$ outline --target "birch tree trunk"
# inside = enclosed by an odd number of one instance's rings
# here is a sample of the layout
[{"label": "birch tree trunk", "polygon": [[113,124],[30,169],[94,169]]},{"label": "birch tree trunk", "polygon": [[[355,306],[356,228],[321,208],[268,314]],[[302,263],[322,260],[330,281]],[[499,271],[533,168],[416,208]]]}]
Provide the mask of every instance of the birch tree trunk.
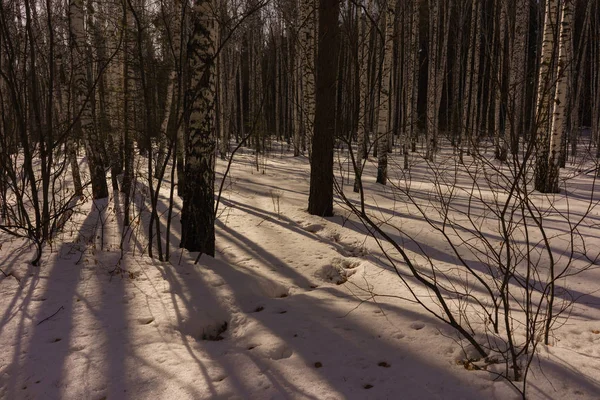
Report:
[{"label": "birch tree trunk", "polygon": [[462,94],[463,90],[463,68],[465,68],[463,47],[464,47],[463,38],[465,34],[465,8],[466,2],[459,2],[457,7],[458,19],[457,23],[458,27],[458,31],[456,35],[454,50],[454,64],[452,70],[452,130],[451,134],[454,151],[459,153],[460,160],[462,161],[463,152],[464,130],[464,120],[463,113],[465,107]]},{"label": "birch tree trunk", "polygon": [[434,135],[437,128],[436,122],[437,120],[436,115],[438,110],[435,104],[436,85],[438,85],[436,72],[438,45],[439,47],[438,36],[439,14],[439,0],[429,0],[429,29],[428,52],[428,69],[427,92],[426,130],[426,151],[425,158],[433,162],[434,142]]},{"label": "birch tree trunk", "polygon": [[548,170],[546,186],[544,192],[552,193],[556,193],[560,192],[559,183],[559,156],[562,138],[566,125],[566,112],[568,84],[569,78],[567,75],[569,59],[567,48],[571,39],[571,27],[573,11],[573,4],[572,0],[563,0],[561,16],[559,48],[556,87],[554,98],[554,106],[552,118],[552,128],[550,137],[548,161]]},{"label": "birch tree trunk", "polygon": [[393,40],[395,16],[395,5],[389,0],[386,4],[384,24],[385,28],[383,45],[381,82],[379,100],[377,133],[378,159],[377,177],[376,182],[385,185],[387,181],[388,133],[390,125],[389,109],[390,99],[390,86],[391,70],[393,51]]},{"label": "birch tree trunk", "polygon": [[299,97],[301,83],[300,70],[300,63],[298,63],[300,44],[297,43],[293,58],[291,56],[291,74],[292,86],[290,91],[292,96],[291,113],[293,135],[293,151],[294,157],[298,157],[301,153],[301,120],[300,122],[301,114],[299,107]]},{"label": "birch tree trunk", "polygon": [[124,158],[124,169],[123,180],[121,189],[124,194],[124,226],[130,226],[130,209],[134,171],[133,167],[134,163],[133,140],[130,130],[130,115],[131,111],[130,92],[130,70],[129,66],[130,40],[130,34],[131,14],[128,0],[123,0],[123,72],[123,136]]},{"label": "birch tree trunk", "polygon": [[216,63],[217,95],[217,102],[216,106],[218,122],[217,124],[218,128],[217,133],[217,137],[219,141],[219,155],[222,160],[226,159],[228,147],[228,140],[226,137],[225,121],[226,105],[226,99],[224,98],[226,90],[226,72],[224,51],[221,51],[217,57]]},{"label": "birch tree trunk", "polygon": [[512,32],[511,43],[512,47],[509,52],[510,57],[509,78],[509,86],[507,114],[507,124],[510,136],[511,153],[516,156],[519,146],[519,141],[522,136],[523,103],[526,71],[525,61],[526,53],[526,44],[528,32],[529,14],[529,0],[516,0],[514,28]]},{"label": "birch tree trunk", "polygon": [[[590,33],[590,15],[593,13],[592,8],[593,2],[588,2],[585,13],[585,18],[578,42],[577,61],[574,67],[574,71],[571,77],[573,84],[572,101],[570,136],[571,156],[574,163],[577,152],[577,144],[579,136],[580,126],[580,117],[582,101],[583,96],[581,95],[583,92],[585,74],[584,69],[587,64],[589,55],[587,51]],[[572,48],[575,49],[575,43]],[[573,39],[576,35],[572,35]]]},{"label": "birch tree trunk", "polygon": [[408,90],[410,91],[408,109],[407,113],[409,120],[411,144],[411,151],[415,153],[416,149],[418,126],[418,98],[419,76],[419,61],[420,57],[419,48],[419,36],[420,11],[419,6],[420,2],[417,0],[412,1],[413,6],[411,28],[411,34],[410,51],[408,79]]},{"label": "birch tree trunk", "polygon": [[191,251],[198,251],[213,257],[215,253],[214,208],[214,186],[215,174],[213,164],[215,146],[214,129],[216,86],[215,60],[217,41],[216,23],[211,0],[195,0],[193,8],[193,30],[189,45],[189,57],[191,80],[191,97],[189,131],[189,142],[186,153],[185,176],[186,185],[183,196],[182,221],[181,219],[182,234],[181,247]]},{"label": "birch tree trunk", "polygon": [[[434,155],[437,151],[438,143],[439,115],[439,110],[444,81],[447,58],[447,48],[450,20],[450,11],[452,8],[453,1],[449,0],[445,6],[441,8],[439,0],[429,0],[430,9],[429,30],[428,63],[427,107],[426,136],[426,159],[433,161]],[[440,31],[440,24],[442,28]]]},{"label": "birch tree trunk", "polygon": [[[600,44],[596,40],[596,45],[592,47],[590,64],[591,66],[592,94],[591,127],[591,134],[592,140],[596,145],[596,157],[600,159],[600,147],[598,138],[600,137]],[[592,29],[592,37],[598,37],[600,34],[600,23],[596,21],[594,29]],[[597,170],[598,176],[600,176],[600,169]]]},{"label": "birch tree trunk", "polygon": [[366,10],[361,13],[361,18],[359,28],[359,52],[360,56],[359,63],[359,84],[358,90],[359,98],[357,136],[357,154],[355,162],[356,166],[354,188],[354,192],[359,192],[360,182],[362,171],[363,159],[368,157],[367,141],[366,140],[367,130],[369,94],[367,89],[368,83],[368,54],[369,48],[368,27],[371,23],[368,19],[367,13],[369,13],[371,1],[367,0]]},{"label": "birch tree trunk", "polygon": [[507,18],[507,13],[505,0],[497,0],[497,7],[496,9],[499,14],[498,31],[498,40],[496,69],[495,102],[494,118],[495,158],[501,161],[505,161],[507,157],[507,150],[506,129],[503,125],[503,119],[504,89],[505,42]]},{"label": "birch tree trunk", "polygon": [[473,0],[471,12],[471,31],[470,35],[468,57],[465,82],[469,90],[468,94],[468,98],[465,104],[463,118],[465,125],[463,129],[466,130],[467,140],[467,154],[471,155],[471,149],[474,144],[474,137],[477,133],[477,120],[479,79],[480,35],[479,0]]},{"label": "birch tree trunk", "polygon": [[300,42],[303,46],[301,53],[302,96],[303,94],[302,108],[304,131],[305,139],[308,143],[309,149],[312,138],[314,126],[315,112],[315,47],[317,41],[316,32],[317,27],[315,23],[317,11],[315,7],[315,0],[300,0],[300,20],[301,25],[300,32]]},{"label": "birch tree trunk", "polygon": [[[99,136],[93,113],[93,99],[86,99],[91,90],[92,86],[90,81],[91,77],[91,67],[89,63],[85,63],[86,57],[86,36],[84,24],[83,0],[70,0],[69,7],[72,42],[72,47],[75,54],[75,58],[79,64],[79,68],[76,68],[74,80],[76,101],[74,102],[80,110],[83,108],[80,119],[80,123],[85,145],[89,168],[92,187],[92,195],[94,199],[98,199],[108,197],[108,190],[104,162],[102,154],[102,145]],[[89,95],[94,97],[94,92]]]},{"label": "birch tree trunk", "polygon": [[536,190],[544,191],[546,184],[548,171],[549,139],[549,135],[552,124],[551,117],[551,103],[552,89],[554,86],[552,70],[554,66],[555,42],[555,30],[558,26],[558,0],[546,0],[542,45],[541,51],[537,95],[536,117],[535,120],[537,130],[536,135],[536,154],[535,177],[534,186]]}]

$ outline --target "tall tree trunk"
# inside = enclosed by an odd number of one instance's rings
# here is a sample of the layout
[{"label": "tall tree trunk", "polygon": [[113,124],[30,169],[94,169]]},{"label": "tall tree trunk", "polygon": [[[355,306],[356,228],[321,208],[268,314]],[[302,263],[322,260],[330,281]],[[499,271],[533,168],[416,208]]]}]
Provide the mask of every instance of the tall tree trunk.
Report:
[{"label": "tall tree trunk", "polygon": [[479,0],[473,0],[471,11],[471,28],[468,53],[465,83],[468,97],[464,105],[463,120],[465,124],[464,129],[467,136],[467,154],[471,154],[471,149],[474,144],[478,121],[477,120],[478,100],[479,66],[480,29]]},{"label": "tall tree trunk", "polygon": [[551,116],[552,105],[550,100],[553,95],[554,81],[553,73],[556,44],[555,37],[555,30],[558,26],[559,11],[558,0],[546,0],[545,14],[539,72],[537,95],[537,111],[535,121],[537,130],[536,135],[536,157],[534,186],[536,190],[544,191],[546,186],[548,170],[549,138],[550,130],[552,125]]},{"label": "tall tree trunk", "polygon": [[387,181],[388,135],[390,124],[389,108],[390,100],[390,84],[394,37],[395,7],[391,0],[387,0],[384,24],[385,27],[383,41],[382,67],[380,93],[379,97],[380,104],[378,110],[378,127],[377,131],[378,149],[378,154],[377,183],[385,185]]},{"label": "tall tree trunk", "polygon": [[[72,44],[76,57],[80,64],[75,71],[75,83],[76,103],[80,109],[83,108],[81,115],[80,122],[86,150],[92,187],[92,195],[94,199],[98,199],[108,197],[108,189],[104,162],[102,154],[102,144],[99,137],[94,115],[94,98],[95,94],[92,90],[92,74],[90,62],[85,63],[86,57],[86,37],[84,25],[83,0],[70,0],[69,6],[71,29],[71,34],[73,39]],[[91,98],[87,102],[88,93]]]},{"label": "tall tree trunk", "polygon": [[514,28],[512,32],[512,37],[510,41],[512,47],[509,52],[510,55],[508,104],[507,111],[508,116],[507,121],[510,137],[511,151],[513,155],[517,154],[520,139],[523,135],[523,102],[526,83],[526,67],[525,62],[529,20],[529,0],[516,0]]},{"label": "tall tree trunk", "polygon": [[215,173],[213,167],[215,145],[214,132],[214,120],[216,89],[216,80],[215,61],[217,41],[216,25],[210,0],[195,0],[193,10],[193,32],[188,46],[191,78],[191,96],[189,131],[189,143],[186,154],[185,175],[186,186],[183,196],[181,247],[191,251],[197,251],[214,257],[215,252],[214,209],[214,187]]},{"label": "tall tree trunk", "polygon": [[571,27],[573,11],[573,0],[563,0],[561,16],[559,48],[556,87],[554,98],[554,106],[552,118],[552,126],[550,138],[548,160],[548,171],[545,192],[556,193],[560,192],[559,183],[559,156],[562,138],[566,125],[566,112],[568,84],[569,78],[567,75],[569,59],[567,48],[571,39]]},{"label": "tall tree trunk", "polygon": [[409,120],[411,144],[411,151],[416,152],[418,125],[418,98],[420,54],[419,50],[420,46],[419,34],[420,32],[419,26],[420,20],[420,2],[417,0],[413,0],[413,4],[411,28],[410,55],[409,61],[408,84],[408,90],[410,91],[408,109],[407,113]]},{"label": "tall tree trunk", "polygon": [[357,136],[358,145],[357,148],[356,166],[354,188],[354,192],[359,192],[363,161],[368,155],[366,136],[368,133],[367,129],[369,93],[367,88],[368,84],[368,63],[369,39],[368,28],[370,21],[367,16],[370,9],[370,0],[367,1],[366,11],[361,12],[361,18],[359,28],[359,52],[360,56],[359,63],[358,92],[359,98]]},{"label": "tall tree trunk", "polygon": [[429,0],[430,9],[429,24],[428,59],[428,71],[426,129],[426,154],[425,156],[428,160],[433,161],[434,155],[437,151],[438,145],[439,111],[446,67],[447,57],[447,48],[450,20],[450,13],[453,1],[449,0],[445,6],[441,6],[439,0]]},{"label": "tall tree trunk", "polygon": [[124,167],[123,180],[121,190],[124,194],[124,226],[130,225],[132,187],[134,178],[134,163],[133,140],[130,129],[130,115],[131,111],[130,92],[130,81],[129,77],[130,73],[129,65],[131,12],[129,7],[128,0],[123,0],[123,95],[123,137],[124,159]]},{"label": "tall tree trunk", "polygon": [[[580,127],[581,119],[580,121],[581,108],[583,100],[584,84],[584,79],[586,76],[584,69],[588,62],[589,53],[587,49],[590,35],[590,21],[594,2],[589,1],[586,7],[584,23],[580,32],[576,57],[577,61],[574,66],[574,70],[571,76],[573,86],[573,90],[571,98],[572,107],[571,114],[571,118],[570,135],[569,139],[571,147],[571,156],[574,163],[577,153],[577,145],[579,137]],[[573,48],[575,52],[575,45],[574,41],[575,35],[572,35],[573,39]]]},{"label": "tall tree trunk", "polygon": [[303,46],[302,51],[298,54],[302,54],[301,61],[302,91],[303,97],[302,106],[303,122],[305,134],[304,140],[308,141],[309,146],[312,139],[315,115],[315,47],[317,41],[316,30],[316,23],[315,25],[317,11],[315,7],[315,0],[300,0],[300,17],[301,21],[300,36],[300,42]]},{"label": "tall tree trunk", "polygon": [[308,211],[311,215],[328,216],[333,216],[333,153],[335,126],[335,113],[331,106],[335,106],[336,92],[336,71],[339,43],[339,29],[338,22],[340,7],[340,0],[320,0],[319,15],[319,29],[320,37],[318,41],[317,80],[315,125],[315,133],[312,143],[311,173]]},{"label": "tall tree trunk", "polygon": [[507,18],[507,12],[505,2],[507,0],[496,0],[497,7],[496,9],[499,15],[498,29],[496,66],[495,89],[494,131],[495,145],[495,158],[501,161],[505,161],[507,156],[507,149],[506,130],[503,126],[504,82],[505,48],[505,42]]}]

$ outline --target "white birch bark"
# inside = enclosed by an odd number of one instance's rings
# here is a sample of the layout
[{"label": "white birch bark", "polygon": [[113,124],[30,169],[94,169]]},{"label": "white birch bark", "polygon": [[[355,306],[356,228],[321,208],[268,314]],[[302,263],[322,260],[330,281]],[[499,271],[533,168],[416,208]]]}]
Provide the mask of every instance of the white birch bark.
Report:
[{"label": "white birch bark", "polygon": [[[430,9],[429,32],[428,67],[427,101],[426,124],[426,154],[425,156],[428,160],[433,161],[434,155],[437,151],[438,144],[439,112],[447,60],[447,47],[450,21],[449,17],[453,2],[452,0],[445,2],[445,7],[440,7],[440,1],[436,0],[429,0]],[[442,29],[439,27],[443,21]]]},{"label": "white birch bark", "polygon": [[433,162],[434,142],[434,131],[437,130],[436,119],[438,110],[435,104],[437,77],[437,56],[439,43],[438,36],[439,14],[439,0],[429,0],[429,29],[428,52],[428,70],[427,93],[426,128],[426,151],[425,158]]},{"label": "white birch bark", "polygon": [[316,19],[317,11],[314,0],[300,0],[300,41],[302,48],[300,52],[301,60],[302,92],[303,97],[302,106],[303,122],[305,134],[305,139],[310,150],[311,146],[311,140],[314,128],[315,100],[315,57],[317,34]]},{"label": "white birch bark", "polygon": [[301,123],[300,119],[301,117],[301,113],[299,109],[301,79],[300,74],[300,63],[298,61],[301,49],[299,44],[296,44],[294,54],[291,58],[291,79],[293,84],[291,89],[292,99],[291,109],[292,127],[293,132],[292,136],[293,138],[294,156],[297,157],[301,154],[301,131],[300,127]]},{"label": "white birch bark", "polygon": [[182,222],[182,237],[181,246],[190,251],[199,251],[213,257],[215,253],[214,212],[214,182],[215,178],[214,163],[215,139],[214,135],[216,84],[215,60],[217,43],[216,22],[213,13],[213,3],[209,0],[195,0],[193,9],[194,29],[189,45],[190,53],[191,94],[192,98],[189,127],[189,143],[187,148],[185,170],[185,189],[183,195]]},{"label": "white birch bark", "polygon": [[367,88],[368,84],[368,54],[369,50],[368,29],[370,22],[367,15],[370,11],[371,0],[367,0],[366,11],[361,12],[361,19],[359,25],[359,52],[360,58],[359,63],[359,107],[357,141],[357,155],[355,160],[357,170],[355,176],[354,191],[359,193],[359,181],[361,178],[363,161],[368,155],[366,144],[368,104],[369,96]]},{"label": "white birch bark", "polygon": [[494,118],[495,158],[501,161],[506,161],[507,150],[506,129],[502,129],[503,114],[502,110],[503,100],[504,69],[505,51],[505,42],[507,18],[507,13],[505,0],[497,0],[497,6],[496,10],[499,12],[498,43],[496,68],[495,103]]},{"label": "white birch bark", "polygon": [[412,13],[411,32],[410,51],[408,79],[409,100],[407,112],[409,121],[411,144],[411,151],[416,151],[418,112],[417,108],[418,104],[419,68],[419,20],[419,0],[413,0],[412,4],[413,8]]},{"label": "white birch bark", "polygon": [[569,60],[567,46],[571,39],[571,27],[573,11],[573,4],[572,0],[563,0],[561,16],[559,48],[556,87],[554,98],[554,106],[552,118],[552,126],[550,138],[548,160],[548,170],[546,188],[546,192],[556,193],[560,191],[559,186],[559,158],[562,136],[564,135],[567,99],[568,83],[568,76],[567,76]]},{"label": "white birch bark", "polygon": [[385,28],[384,37],[382,71],[379,100],[377,132],[378,150],[378,158],[377,183],[385,185],[387,181],[387,164],[389,121],[390,84],[393,49],[393,40],[395,16],[394,4],[390,0],[386,4],[386,9],[384,23]]},{"label": "white birch bark", "polygon": [[466,71],[467,75],[466,81],[469,86],[470,91],[467,109],[467,113],[463,119],[467,124],[466,128],[467,138],[467,154],[470,154],[477,134],[477,120],[478,100],[479,80],[480,38],[480,27],[479,4],[479,0],[472,0],[471,31],[471,37],[469,43],[469,60]]},{"label": "white birch bark", "polygon": [[536,135],[536,151],[535,188],[544,192],[546,183],[548,171],[549,134],[551,127],[551,97],[555,94],[551,92],[554,86],[552,69],[554,65],[555,43],[555,36],[554,32],[558,25],[558,0],[546,0],[542,42],[538,80],[536,111],[535,121],[537,130]]}]

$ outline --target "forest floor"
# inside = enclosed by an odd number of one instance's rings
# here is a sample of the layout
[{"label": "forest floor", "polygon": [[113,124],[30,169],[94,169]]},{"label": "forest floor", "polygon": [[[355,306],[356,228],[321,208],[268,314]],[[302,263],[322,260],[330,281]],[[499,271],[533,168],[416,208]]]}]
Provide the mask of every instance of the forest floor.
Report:
[{"label": "forest floor", "polygon": [[[117,197],[82,204],[44,254],[41,268],[30,265],[34,247],[0,235],[0,266],[8,276],[0,275],[0,398],[5,399],[345,399],[512,399],[520,396],[509,383],[488,371],[467,370],[459,361],[466,359],[464,348],[455,332],[408,299],[411,295],[382,257],[381,249],[347,208],[336,202],[334,218],[320,218],[306,214],[310,169],[306,158],[277,153],[264,160],[258,172],[252,154],[237,154],[222,196],[216,224],[217,258],[203,256],[194,264],[197,254],[178,249],[180,199],[176,199],[171,236],[171,262],[160,262],[147,256],[147,218],[136,219],[125,240],[126,252],[121,253],[122,198]],[[600,398],[600,270],[596,267],[569,278],[568,287],[577,297],[568,317],[553,331],[552,346],[539,345],[529,378],[528,397],[539,399],[587,399]],[[405,230],[413,232],[440,263],[451,262],[446,249],[429,235],[430,227],[417,216],[401,212],[402,203],[385,188],[374,183],[375,166],[368,163],[364,181],[369,203],[382,214],[392,209]],[[137,207],[149,206],[143,178],[138,179]],[[416,185],[427,168],[417,163],[412,178]],[[161,191],[159,211],[167,210],[169,190]],[[582,191],[588,190],[593,177],[582,175],[578,184]],[[589,234],[589,244],[600,248],[600,235]],[[582,209],[590,198],[598,200],[598,194],[581,194]],[[343,184],[353,200],[351,181]],[[591,209],[590,217],[598,218],[600,209]],[[218,160],[218,171],[223,172],[225,164]],[[569,207],[577,209],[575,196]],[[165,213],[161,229],[165,231]]]}]

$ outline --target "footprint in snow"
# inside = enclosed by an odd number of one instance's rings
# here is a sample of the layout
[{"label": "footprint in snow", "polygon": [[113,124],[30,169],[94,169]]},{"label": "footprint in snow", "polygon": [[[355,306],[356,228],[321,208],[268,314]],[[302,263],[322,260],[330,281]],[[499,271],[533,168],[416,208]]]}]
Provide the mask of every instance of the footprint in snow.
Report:
[{"label": "footprint in snow", "polygon": [[350,258],[342,258],[336,257],[331,260],[330,264],[324,265],[317,271],[315,275],[322,280],[326,282],[331,282],[339,285],[345,283],[351,275],[357,272],[357,267],[359,267],[361,262],[362,261]]},{"label": "footprint in snow", "polygon": [[227,378],[227,375],[221,374],[219,374],[212,378],[213,383],[214,382],[221,382]]},{"label": "footprint in snow", "polygon": [[392,337],[399,340],[404,338],[405,336],[405,334],[401,332],[396,332],[392,334]]},{"label": "footprint in snow", "polygon": [[420,330],[424,328],[425,326],[425,324],[421,322],[413,322],[410,326],[412,329],[416,330]]},{"label": "footprint in snow", "polygon": [[274,360],[278,360],[290,358],[293,354],[293,350],[285,345],[281,344],[267,351],[267,355],[270,359]]},{"label": "footprint in snow", "polygon": [[321,224],[310,224],[305,226],[304,225],[303,229],[308,232],[315,233],[320,231],[324,229],[324,226]]}]

